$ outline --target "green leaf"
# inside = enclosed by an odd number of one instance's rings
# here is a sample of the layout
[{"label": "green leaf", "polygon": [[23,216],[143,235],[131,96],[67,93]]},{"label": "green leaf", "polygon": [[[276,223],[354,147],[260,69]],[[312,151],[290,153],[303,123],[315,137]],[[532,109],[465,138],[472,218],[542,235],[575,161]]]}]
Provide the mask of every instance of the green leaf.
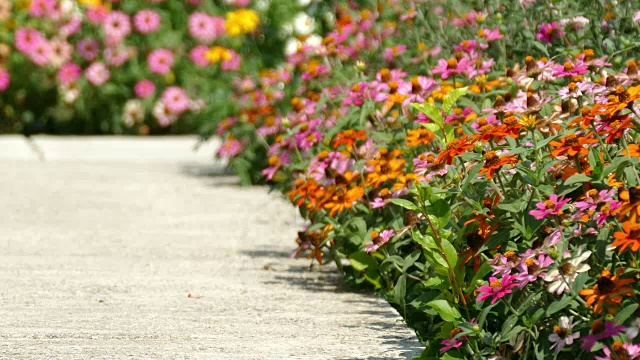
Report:
[{"label": "green leaf", "polygon": [[620,324],[627,320],[632,314],[633,315],[640,305],[636,303],[637,304],[631,304],[627,306],[623,309],[618,312],[615,317],[616,322]]},{"label": "green leaf", "polygon": [[403,267],[403,271],[406,272],[417,260],[420,256],[422,252],[420,250],[416,250],[404,259],[402,267]]},{"label": "green leaf", "polygon": [[412,107],[423,114],[427,116],[434,122],[439,125],[443,125],[443,120],[442,115],[440,109],[436,105],[426,102],[421,104],[415,103],[411,104]]},{"label": "green leaf", "polygon": [[453,269],[457,264],[458,260],[458,256],[457,252],[455,248],[449,241],[445,239],[441,239],[441,241],[444,251],[444,253],[447,258],[448,262]]},{"label": "green leaf", "polygon": [[547,308],[546,313],[547,316],[551,315],[567,307],[568,305],[573,299],[571,296],[564,296],[563,298],[550,304]]},{"label": "green leaf", "polygon": [[444,227],[448,223],[451,216],[451,208],[448,202],[442,199],[437,199],[439,200],[434,201],[428,206],[426,208],[427,214],[435,216],[438,220],[440,227]]},{"label": "green leaf", "polygon": [[428,303],[428,305],[436,310],[442,319],[448,322],[452,322],[462,317],[459,311],[454,307],[446,300],[442,299],[438,300],[434,300]]},{"label": "green leaf", "polygon": [[404,308],[405,304],[406,290],[406,275],[404,274],[399,277],[393,290],[393,296],[394,302]]},{"label": "green leaf", "polygon": [[397,205],[409,210],[416,211],[420,211],[419,207],[409,200],[397,198],[394,198],[390,200],[390,202]]},{"label": "green leaf", "polygon": [[454,89],[447,94],[443,102],[443,111],[447,114],[450,112],[457,100],[463,96],[467,94],[468,87],[464,87],[462,88]]},{"label": "green leaf", "polygon": [[519,316],[516,314],[514,314],[507,318],[503,324],[501,332],[502,338],[505,339],[506,337],[511,331],[519,320]]},{"label": "green leaf", "polygon": [[471,293],[477,286],[476,281],[482,279],[489,273],[493,270],[490,263],[484,261],[470,282],[469,285],[466,290],[467,293]]},{"label": "green leaf", "polygon": [[587,175],[583,174],[577,174],[570,177],[565,181],[565,185],[570,185],[578,183],[584,183],[589,182],[593,179]]}]

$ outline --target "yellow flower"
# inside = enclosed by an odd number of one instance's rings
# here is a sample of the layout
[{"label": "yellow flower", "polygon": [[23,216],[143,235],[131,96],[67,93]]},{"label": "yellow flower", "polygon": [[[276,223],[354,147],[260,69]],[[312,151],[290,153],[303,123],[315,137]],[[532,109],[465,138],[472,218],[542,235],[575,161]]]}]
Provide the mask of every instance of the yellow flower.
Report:
[{"label": "yellow flower", "polygon": [[218,63],[222,61],[226,61],[231,59],[233,57],[232,56],[229,50],[223,47],[219,46],[213,46],[206,52],[205,56],[210,63]]},{"label": "yellow flower", "polygon": [[91,7],[95,6],[102,5],[102,1],[100,0],[80,0],[77,2],[81,5],[83,5]]},{"label": "yellow flower", "polygon": [[260,21],[258,14],[254,11],[249,9],[237,9],[239,10],[232,11],[226,14],[225,28],[228,35],[232,36],[236,36],[244,34],[249,33],[255,30],[258,25]]}]

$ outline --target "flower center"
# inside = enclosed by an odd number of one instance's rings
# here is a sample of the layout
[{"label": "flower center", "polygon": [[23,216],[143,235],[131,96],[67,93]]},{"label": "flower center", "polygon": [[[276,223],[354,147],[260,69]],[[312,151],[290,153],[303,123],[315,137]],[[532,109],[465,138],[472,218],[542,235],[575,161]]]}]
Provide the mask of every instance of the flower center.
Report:
[{"label": "flower center", "polygon": [[568,72],[568,71],[572,71],[574,69],[574,65],[570,62],[565,62],[564,65],[564,70]]},{"label": "flower center", "polygon": [[508,260],[509,261],[513,263],[517,262],[519,259],[515,251],[510,250],[506,252],[505,251],[505,256]]},{"label": "flower center", "polygon": [[595,320],[591,325],[591,330],[592,334],[597,335],[603,333],[605,329],[604,322],[601,320]]},{"label": "flower center", "polygon": [[635,205],[640,203],[640,187],[634,187],[629,190],[629,200],[631,204]]},{"label": "flower center", "polygon": [[634,224],[630,226],[629,237],[634,238],[640,238],[640,224]]},{"label": "flower center", "polygon": [[453,338],[458,334],[462,332],[463,330],[459,328],[458,329],[457,327],[453,329],[450,333],[450,337]]},{"label": "flower center", "polygon": [[615,290],[616,286],[614,282],[609,278],[604,276],[600,276],[602,277],[599,277],[597,283],[599,292],[602,294],[607,294],[611,293]]},{"label": "flower center", "polygon": [[573,93],[574,92],[576,91],[577,87],[577,86],[574,82],[570,82],[568,86],[568,90]]},{"label": "flower center", "polygon": [[492,289],[498,288],[502,286],[501,282],[502,281],[498,279],[496,280],[489,283],[491,284],[489,284]]},{"label": "flower center", "polygon": [[480,235],[476,233],[470,233],[472,234],[467,234],[466,239],[468,247],[475,251],[479,250],[482,246],[484,243],[484,238]]},{"label": "flower center", "polygon": [[546,200],[544,203],[545,205],[545,209],[551,209],[555,208],[556,204],[554,201],[550,200]]},{"label": "flower center", "polygon": [[494,166],[499,164],[500,160],[499,156],[493,151],[489,151],[485,156],[485,166],[489,167]]},{"label": "flower center", "polygon": [[611,345],[611,349],[616,355],[618,360],[630,360],[631,358],[629,353],[624,347],[623,343],[620,341],[616,341]]},{"label": "flower center", "polygon": [[386,69],[382,69],[380,72],[381,81],[385,83],[389,82],[391,79],[391,75],[390,70],[385,68]]},{"label": "flower center", "polygon": [[562,339],[565,339],[569,334],[569,330],[565,328],[556,325],[553,327],[553,331]]},{"label": "flower center", "polygon": [[574,134],[570,134],[565,137],[565,145],[570,146],[575,146],[579,144],[579,142],[577,138]]},{"label": "flower center", "polygon": [[453,149],[459,147],[461,145],[461,141],[459,139],[455,139],[453,140],[447,144],[447,150]]},{"label": "flower center", "polygon": [[453,69],[457,68],[458,64],[458,62],[456,58],[451,58],[447,60],[447,69]]},{"label": "flower center", "polygon": [[563,276],[567,276],[572,274],[575,272],[576,266],[569,262],[566,262],[560,266],[560,272]]}]

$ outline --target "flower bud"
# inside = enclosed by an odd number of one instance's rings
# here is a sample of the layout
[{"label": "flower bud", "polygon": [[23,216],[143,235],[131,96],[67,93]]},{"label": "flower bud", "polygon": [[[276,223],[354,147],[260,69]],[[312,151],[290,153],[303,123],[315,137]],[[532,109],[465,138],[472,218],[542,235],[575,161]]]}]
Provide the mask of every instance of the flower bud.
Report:
[{"label": "flower bud", "polygon": [[608,321],[612,321],[614,320],[614,316],[610,314],[608,314],[605,316],[605,320]]},{"label": "flower bud", "polygon": [[289,119],[287,118],[289,117],[284,117],[281,122],[283,127],[286,128],[290,128],[291,124]]},{"label": "flower bud", "polygon": [[483,286],[485,283],[485,281],[481,279],[477,279],[479,280],[476,280],[476,286]]},{"label": "flower bud", "polygon": [[481,142],[476,142],[474,148],[474,152],[479,153],[481,154],[484,150],[484,144]]},{"label": "flower bud", "polygon": [[364,71],[366,69],[366,65],[363,61],[359,60],[357,61],[356,62],[356,68],[360,71]]},{"label": "flower bud", "polygon": [[558,258],[559,254],[557,247],[553,246],[548,249],[548,253],[551,258],[555,260]]},{"label": "flower bud", "polygon": [[476,325],[474,325],[472,329],[474,332],[479,333],[481,330],[480,326]]},{"label": "flower bud", "polygon": [[565,227],[567,227],[571,226],[571,222],[568,220],[566,219],[562,221],[562,225]]}]

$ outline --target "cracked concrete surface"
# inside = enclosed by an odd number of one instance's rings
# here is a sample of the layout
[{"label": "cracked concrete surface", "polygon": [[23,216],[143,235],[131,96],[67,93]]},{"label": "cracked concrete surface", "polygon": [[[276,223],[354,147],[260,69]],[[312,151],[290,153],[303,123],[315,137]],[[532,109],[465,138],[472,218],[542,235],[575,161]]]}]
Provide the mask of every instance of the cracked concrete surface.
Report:
[{"label": "cracked concrete surface", "polygon": [[44,155],[44,161],[19,137],[0,137],[0,267],[0,359],[404,359],[420,353],[420,344],[392,308],[373,293],[354,291],[343,284],[331,266],[308,272],[308,261],[287,258],[300,222],[290,204],[261,188],[241,188],[210,161],[215,143],[193,153],[194,138],[76,138],[34,137],[33,142]]}]

